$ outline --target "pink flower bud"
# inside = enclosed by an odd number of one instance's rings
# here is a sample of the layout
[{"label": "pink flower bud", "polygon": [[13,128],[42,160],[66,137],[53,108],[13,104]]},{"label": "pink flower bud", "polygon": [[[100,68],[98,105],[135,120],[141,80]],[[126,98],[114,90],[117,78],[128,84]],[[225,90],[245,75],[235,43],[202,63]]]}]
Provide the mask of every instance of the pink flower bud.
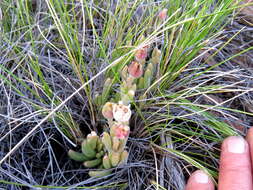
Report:
[{"label": "pink flower bud", "polygon": [[146,58],[148,54],[148,48],[144,47],[145,48],[138,49],[135,54],[135,59],[140,62],[140,61],[144,61]]},{"label": "pink flower bud", "polygon": [[128,70],[129,73],[132,77],[137,78],[141,77],[143,74],[143,69],[141,64],[135,61],[134,61],[129,65]]},{"label": "pink flower bud", "polygon": [[126,106],[122,104],[114,104],[113,109],[113,116],[116,121],[121,122],[128,122],[131,116],[131,111],[129,106]]},{"label": "pink flower bud", "polygon": [[109,119],[113,119],[113,109],[114,103],[108,102],[103,106],[102,111],[102,113],[105,118]]},{"label": "pink flower bud", "polygon": [[129,135],[130,130],[129,126],[118,123],[116,123],[112,128],[112,133],[114,134],[111,134],[119,139],[123,139],[121,140],[126,139],[127,139]]},{"label": "pink flower bud", "polygon": [[164,9],[163,10],[159,12],[158,17],[162,20],[164,21],[165,19],[166,21],[167,15],[168,8],[167,10],[166,8]]}]

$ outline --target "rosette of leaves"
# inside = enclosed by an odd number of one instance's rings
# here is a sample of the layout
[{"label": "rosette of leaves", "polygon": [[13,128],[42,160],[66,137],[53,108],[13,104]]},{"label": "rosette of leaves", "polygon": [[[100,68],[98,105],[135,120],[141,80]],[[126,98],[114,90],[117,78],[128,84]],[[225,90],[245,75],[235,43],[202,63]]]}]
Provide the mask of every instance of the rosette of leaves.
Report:
[{"label": "rosette of leaves", "polygon": [[105,176],[110,174],[112,170],[107,170],[109,169],[117,167],[127,162],[128,152],[125,150],[126,140],[123,140],[116,137],[113,137],[106,132],[105,131],[101,139],[104,146],[104,149],[106,152],[107,153],[103,156],[102,163],[99,168],[100,168],[100,170],[94,171],[89,171],[89,175],[93,177],[100,177]]},{"label": "rosette of leaves", "polygon": [[69,150],[68,154],[70,158],[74,160],[79,162],[83,162],[83,165],[88,168],[92,168],[101,165],[102,161],[102,157],[103,157],[105,153],[104,150],[104,146],[100,139],[95,132],[90,132],[92,133],[88,135],[86,139],[84,139],[81,145],[81,148],[82,152],[77,152],[73,150]]},{"label": "rosette of leaves", "polygon": [[88,135],[86,139],[84,139],[81,145],[81,152],[77,152],[72,150],[69,150],[68,154],[70,158],[74,160],[79,162],[83,162],[83,165],[87,168],[96,168],[100,170],[93,171],[89,171],[89,175],[92,177],[100,177],[105,176],[110,174],[112,170],[107,170],[113,168],[114,168],[126,162],[128,155],[128,151],[124,150],[126,142],[121,140],[116,137],[112,137],[107,133],[105,132],[102,137],[98,137],[96,133],[94,132],[90,132],[92,133]]}]

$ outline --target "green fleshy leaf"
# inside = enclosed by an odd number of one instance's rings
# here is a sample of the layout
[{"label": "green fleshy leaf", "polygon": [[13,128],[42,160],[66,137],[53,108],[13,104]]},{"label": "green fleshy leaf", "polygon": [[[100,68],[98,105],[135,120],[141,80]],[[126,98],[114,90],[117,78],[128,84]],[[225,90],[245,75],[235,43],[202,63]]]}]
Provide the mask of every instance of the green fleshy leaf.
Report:
[{"label": "green fleshy leaf", "polygon": [[102,159],[101,158],[97,159],[88,161],[86,161],[83,163],[85,167],[90,168],[98,166],[100,163],[101,165]]},{"label": "green fleshy leaf", "polygon": [[90,177],[97,177],[97,178],[106,176],[111,174],[111,171],[105,170],[101,170],[99,171],[89,171],[89,173],[88,173]]},{"label": "green fleshy leaf", "polygon": [[112,143],[110,135],[106,132],[104,132],[103,135],[102,139],[101,139],[103,144],[104,144],[105,147],[108,152],[111,152],[112,150]]},{"label": "green fleshy leaf", "polygon": [[120,159],[120,153],[118,152],[112,152],[112,154],[111,152],[109,156],[112,166],[112,167],[116,167],[119,163]]},{"label": "green fleshy leaf", "polygon": [[90,136],[88,137],[87,138],[87,142],[92,149],[94,150],[96,148],[98,139],[100,137],[96,136]]},{"label": "green fleshy leaf", "polygon": [[120,161],[119,165],[123,165],[123,164],[127,163],[127,161],[129,153],[125,150],[125,151],[122,152],[120,156]]},{"label": "green fleshy leaf", "polygon": [[100,151],[100,152],[96,154],[96,158],[100,158],[105,154],[104,151]]},{"label": "green fleshy leaf", "polygon": [[103,158],[103,162],[102,160],[103,164],[103,166],[105,169],[109,169],[113,167],[112,166],[109,158],[106,154]]},{"label": "green fleshy leaf", "polygon": [[113,151],[117,152],[119,148],[120,144],[120,142],[118,138],[117,137],[113,137],[112,146]]},{"label": "green fleshy leaf", "polygon": [[144,88],[148,88],[149,87],[151,83],[152,73],[148,68],[145,72],[144,77]]},{"label": "green fleshy leaf", "polygon": [[84,155],[91,159],[94,158],[95,158],[96,154],[96,151],[90,147],[90,146],[87,142],[87,140],[84,140],[82,143],[81,148]]},{"label": "green fleshy leaf", "polygon": [[72,159],[76,161],[77,161],[81,162],[86,161],[90,159],[87,157],[82,153],[81,153],[71,150],[68,151],[68,156]]},{"label": "green fleshy leaf", "polygon": [[142,78],[139,78],[138,85],[138,89],[143,89],[144,87],[144,77],[140,77]]}]

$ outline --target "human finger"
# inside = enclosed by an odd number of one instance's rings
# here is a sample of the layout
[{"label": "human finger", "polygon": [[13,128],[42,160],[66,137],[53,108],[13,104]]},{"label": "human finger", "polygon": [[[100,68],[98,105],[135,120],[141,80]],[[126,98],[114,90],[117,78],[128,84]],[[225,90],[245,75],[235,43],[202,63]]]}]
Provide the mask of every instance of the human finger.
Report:
[{"label": "human finger", "polygon": [[252,180],[251,165],[249,147],[248,143],[241,137],[237,136],[233,136],[226,139],[225,139],[222,145],[222,148],[220,162],[219,176],[218,187],[219,190],[227,190],[229,189],[234,190],[238,189],[243,190],[252,190]]},{"label": "human finger", "polygon": [[214,190],[214,185],[212,181],[208,175],[204,172],[200,170],[197,170],[191,175],[187,183],[185,190]]},{"label": "human finger", "polygon": [[249,145],[249,147],[251,158],[251,166],[253,166],[253,127],[251,128],[250,128],[247,134],[246,139]]}]

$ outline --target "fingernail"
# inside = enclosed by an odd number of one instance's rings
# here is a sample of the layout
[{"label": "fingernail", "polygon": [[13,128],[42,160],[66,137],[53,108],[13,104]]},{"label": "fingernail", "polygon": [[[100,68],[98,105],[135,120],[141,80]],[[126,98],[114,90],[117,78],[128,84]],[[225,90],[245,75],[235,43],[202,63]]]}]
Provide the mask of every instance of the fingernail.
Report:
[{"label": "fingernail", "polygon": [[241,154],[245,152],[246,148],[245,149],[246,144],[244,139],[242,137],[236,136],[232,136],[234,137],[229,137],[227,141],[227,148],[228,152],[233,153]]},{"label": "fingernail", "polygon": [[196,173],[194,177],[195,177],[195,181],[198,183],[204,184],[208,183],[209,179],[208,175],[201,171],[200,171]]}]

